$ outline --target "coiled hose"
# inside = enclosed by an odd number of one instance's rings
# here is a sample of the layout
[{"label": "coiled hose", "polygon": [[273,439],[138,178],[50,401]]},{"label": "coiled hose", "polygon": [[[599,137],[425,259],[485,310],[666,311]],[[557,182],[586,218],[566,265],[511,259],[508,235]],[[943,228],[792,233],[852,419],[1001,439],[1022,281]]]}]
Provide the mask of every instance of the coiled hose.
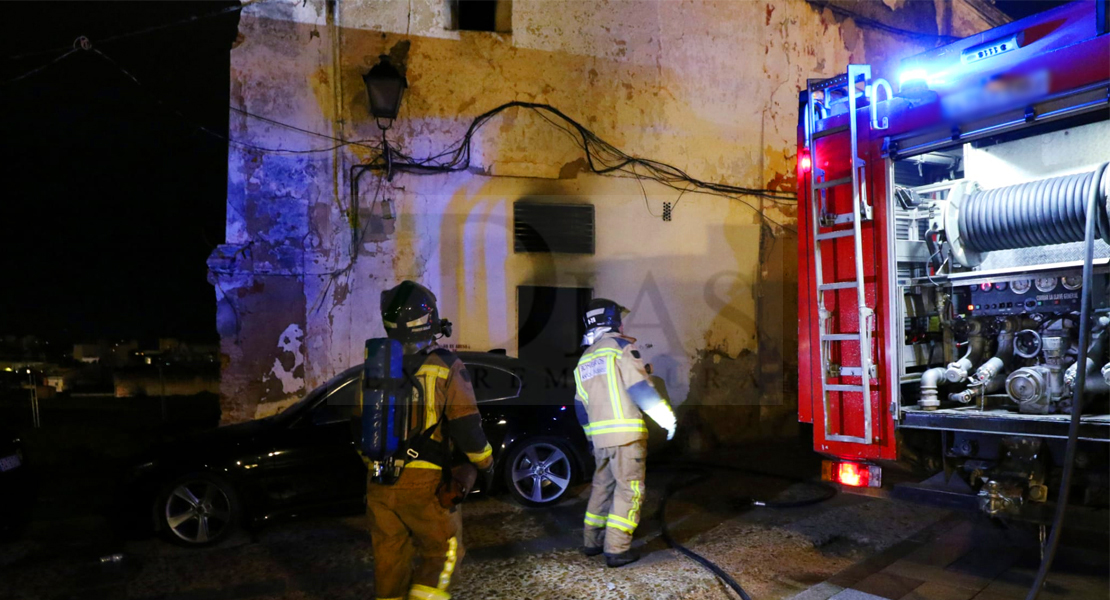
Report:
[{"label": "coiled hose", "polygon": [[1052,178],[972,193],[964,202],[960,213],[958,225],[961,238],[970,250],[981,252],[1078,242],[1084,241],[1088,200],[1097,175],[1100,179],[1095,204],[1097,236],[1110,245],[1110,174],[1099,171]]}]

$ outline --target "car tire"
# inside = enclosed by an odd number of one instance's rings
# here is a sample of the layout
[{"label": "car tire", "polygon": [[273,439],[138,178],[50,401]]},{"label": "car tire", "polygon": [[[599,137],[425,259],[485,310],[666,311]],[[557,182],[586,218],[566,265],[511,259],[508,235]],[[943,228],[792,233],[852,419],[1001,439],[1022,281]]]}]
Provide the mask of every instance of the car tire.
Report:
[{"label": "car tire", "polygon": [[216,544],[230,537],[239,527],[242,508],[236,490],[224,479],[209,473],[192,473],[177,478],[162,487],[154,506],[154,514],[160,534],[169,541],[185,547],[202,547]]},{"label": "car tire", "polygon": [[565,442],[556,438],[537,437],[524,440],[514,446],[502,468],[505,485],[517,502],[527,507],[541,507],[553,505],[565,497],[572,483],[578,479],[578,466],[571,451]]}]

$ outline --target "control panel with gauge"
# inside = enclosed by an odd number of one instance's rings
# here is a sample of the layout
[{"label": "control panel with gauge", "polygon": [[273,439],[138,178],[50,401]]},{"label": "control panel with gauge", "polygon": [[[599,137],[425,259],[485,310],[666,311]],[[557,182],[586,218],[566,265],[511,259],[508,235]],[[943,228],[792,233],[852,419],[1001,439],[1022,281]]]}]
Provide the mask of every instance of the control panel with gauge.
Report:
[{"label": "control panel with gauge", "polygon": [[[1035,312],[1042,313],[1060,313],[1080,310],[1080,291],[1083,286],[1081,271],[1032,274],[981,281],[953,288],[953,298],[959,313],[968,316],[998,316],[1015,315]],[[1110,301],[1107,297],[1107,274],[1096,274],[1092,283],[1095,287],[1093,296],[1095,309],[1106,307]]]}]

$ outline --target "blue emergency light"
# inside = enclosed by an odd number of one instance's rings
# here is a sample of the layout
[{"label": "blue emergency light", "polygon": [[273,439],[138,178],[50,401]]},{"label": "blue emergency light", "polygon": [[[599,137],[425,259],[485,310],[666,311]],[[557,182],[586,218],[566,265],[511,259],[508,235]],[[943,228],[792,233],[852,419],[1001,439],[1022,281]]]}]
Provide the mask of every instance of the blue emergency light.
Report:
[{"label": "blue emergency light", "polygon": [[920,81],[921,82],[926,82],[928,78],[928,74],[926,70],[921,68],[910,68],[902,71],[899,75],[899,86],[902,87],[908,83]]}]

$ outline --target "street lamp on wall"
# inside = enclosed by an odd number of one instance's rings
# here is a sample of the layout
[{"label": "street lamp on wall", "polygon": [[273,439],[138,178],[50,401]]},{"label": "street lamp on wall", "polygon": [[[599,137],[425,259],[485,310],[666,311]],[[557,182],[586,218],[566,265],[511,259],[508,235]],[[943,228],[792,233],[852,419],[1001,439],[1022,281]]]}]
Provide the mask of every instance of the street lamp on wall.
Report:
[{"label": "street lamp on wall", "polygon": [[368,71],[363,77],[364,83],[367,89],[371,114],[382,132],[382,152],[386,167],[386,179],[392,179],[392,159],[386,133],[398,115],[401,103],[407,84],[407,80],[401,72],[393,65],[389,56],[384,54],[379,56],[379,62]]},{"label": "street lamp on wall", "polygon": [[398,114],[404,92],[407,87],[407,81],[403,74],[393,65],[388,55],[380,55],[379,62],[362,77],[368,93],[371,114],[377,121],[378,126],[384,130],[388,129]]}]

